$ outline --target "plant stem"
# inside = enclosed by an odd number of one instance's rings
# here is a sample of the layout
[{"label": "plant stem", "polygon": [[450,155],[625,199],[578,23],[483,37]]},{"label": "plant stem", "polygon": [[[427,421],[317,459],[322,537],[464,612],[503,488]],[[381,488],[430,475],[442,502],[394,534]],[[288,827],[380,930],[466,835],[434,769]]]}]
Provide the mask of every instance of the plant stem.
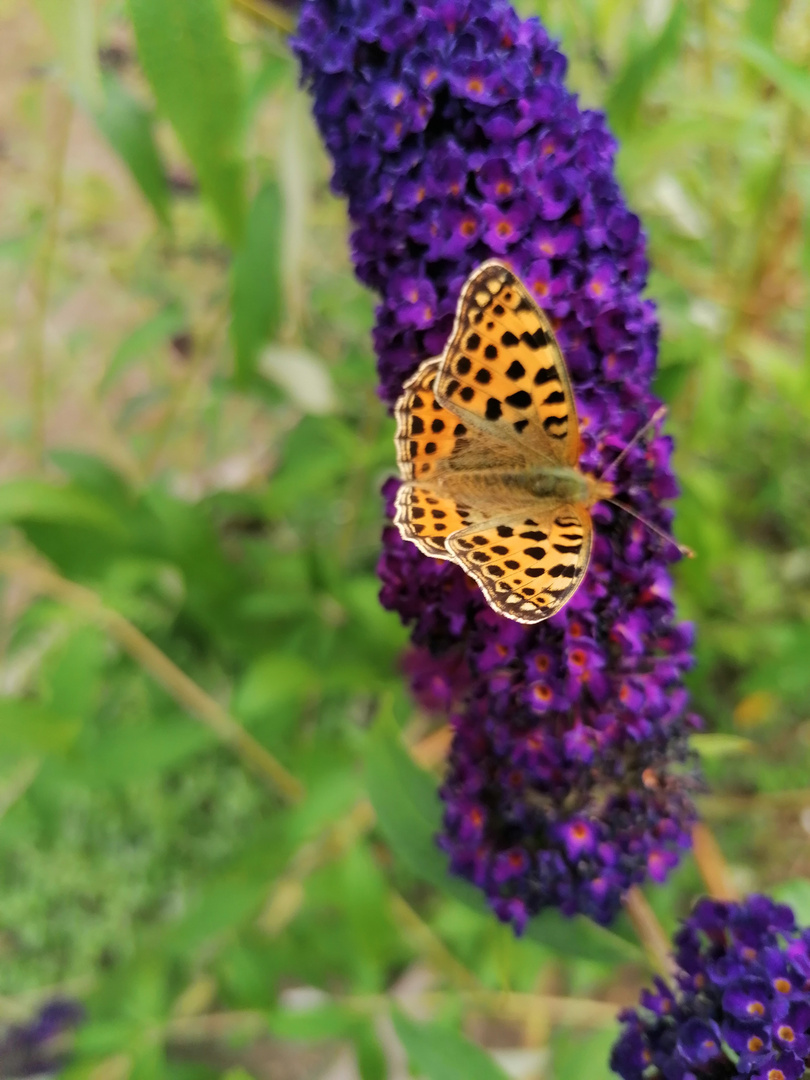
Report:
[{"label": "plant stem", "polygon": [[653,968],[670,982],[676,969],[671,954],[671,944],[648,902],[638,887],[633,887],[625,894],[624,904],[638,937]]},{"label": "plant stem", "polygon": [[71,98],[59,87],[53,84],[51,91],[54,96],[53,113],[49,126],[52,130],[50,141],[52,148],[49,163],[46,187],[46,211],[43,237],[34,266],[31,283],[32,313],[27,336],[27,362],[30,374],[30,392],[31,454],[36,469],[42,468],[45,448],[45,333],[53,264],[58,235],[59,222],[64,190],[64,173],[73,109]]},{"label": "plant stem", "polygon": [[295,28],[295,20],[291,15],[272,4],[255,0],[232,0],[235,7],[254,18],[270,26],[284,34],[292,34]]},{"label": "plant stem", "polygon": [[105,606],[92,590],[64,578],[42,560],[32,556],[0,552],[0,574],[13,575],[37,593],[49,596],[81,613],[106,630],[130,656],[162,686],[184,709],[203,723],[222,742],[234,750],[251,769],[267,782],[289,803],[298,803],[306,793],[299,780],[290,773],[216,701],[178,667],[133,624],[117,612]]},{"label": "plant stem", "polygon": [[714,835],[705,823],[699,822],[694,826],[692,836],[695,861],[710,896],[719,900],[739,900],[739,894],[733,883],[730,871]]}]

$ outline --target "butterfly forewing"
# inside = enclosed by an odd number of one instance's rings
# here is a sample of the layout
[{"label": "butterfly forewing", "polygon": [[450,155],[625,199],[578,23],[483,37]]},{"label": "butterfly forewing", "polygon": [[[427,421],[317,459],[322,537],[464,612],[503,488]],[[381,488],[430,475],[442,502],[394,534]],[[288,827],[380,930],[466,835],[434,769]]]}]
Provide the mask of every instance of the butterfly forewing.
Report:
[{"label": "butterfly forewing", "polygon": [[519,443],[539,459],[548,463],[577,465],[579,450],[579,437],[574,400],[567,369],[549,321],[514,274],[498,262],[488,262],[479,267],[468,280],[460,298],[454,330],[443,355],[436,383],[436,395],[441,403],[471,425],[509,443]]},{"label": "butterfly forewing", "polygon": [[406,382],[395,411],[397,429],[395,438],[398,463],[402,477],[407,480],[427,480],[435,473],[438,463],[451,457],[462,445],[468,429],[460,418],[440,404],[434,393],[434,385],[440,362],[440,358],[433,358],[424,362],[412,377]]},{"label": "butterfly forewing", "polygon": [[563,505],[545,512],[521,515],[471,526],[452,535],[446,545],[455,559],[478,582],[491,606],[514,620],[526,623],[535,623],[550,617],[562,607],[581,583],[589,562],[593,533],[590,515],[586,507],[578,505]]}]

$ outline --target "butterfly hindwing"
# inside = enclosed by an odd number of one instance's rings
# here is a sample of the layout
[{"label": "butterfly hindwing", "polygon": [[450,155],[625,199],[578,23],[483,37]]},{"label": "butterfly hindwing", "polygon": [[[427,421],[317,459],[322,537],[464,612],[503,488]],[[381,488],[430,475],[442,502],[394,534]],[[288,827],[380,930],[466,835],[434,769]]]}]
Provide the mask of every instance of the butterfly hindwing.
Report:
[{"label": "butterfly hindwing", "polygon": [[490,605],[496,610],[519,622],[536,623],[553,615],[563,606],[580,584],[588,566],[593,536],[591,516],[585,506],[568,504],[543,512],[518,515],[469,527],[450,536],[447,546],[453,557],[477,581]]},{"label": "butterfly hindwing", "polygon": [[549,321],[514,273],[497,261],[482,264],[469,278],[460,297],[453,333],[443,354],[436,383],[436,395],[442,404],[468,422],[507,442],[519,443],[545,461],[576,466],[579,454],[579,437],[574,398],[567,369]]},{"label": "butterfly hindwing", "polygon": [[415,483],[403,483],[397,493],[396,500],[395,523],[403,537],[414,542],[423,553],[432,557],[452,560],[453,556],[446,548],[445,541],[452,533],[464,530],[481,517],[469,507],[458,503],[453,499]]}]

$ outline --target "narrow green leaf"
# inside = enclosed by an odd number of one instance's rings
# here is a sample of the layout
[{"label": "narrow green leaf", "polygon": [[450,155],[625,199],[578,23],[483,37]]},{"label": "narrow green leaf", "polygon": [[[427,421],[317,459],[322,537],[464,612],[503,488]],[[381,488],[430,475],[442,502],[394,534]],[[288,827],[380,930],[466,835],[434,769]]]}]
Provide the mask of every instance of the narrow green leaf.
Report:
[{"label": "narrow green leaf", "polygon": [[70,485],[60,486],[36,479],[13,479],[0,485],[0,522],[16,522],[31,521],[89,526],[116,537],[122,536],[125,530],[118,517],[101,501],[88,493]]},{"label": "narrow green leaf", "polygon": [[749,0],[745,16],[745,25],[750,35],[765,45],[770,45],[773,40],[776,25],[780,11],[780,5],[779,0]]},{"label": "narrow green leaf", "polygon": [[255,373],[261,346],[277,334],[281,318],[281,282],[280,257],[282,205],[278,185],[267,181],[259,191],[251,207],[244,244],[235,256],[233,272],[232,311],[232,334],[234,343],[237,381],[244,382]]},{"label": "narrow green leaf", "polygon": [[169,192],[165,170],[154,139],[152,114],[127,92],[116,77],[110,76],[103,79],[103,105],[96,112],[96,122],[113,148],[128,167],[136,184],[152,207],[160,223],[169,226]]},{"label": "narrow green leaf", "polygon": [[184,313],[180,306],[172,304],[162,310],[139,325],[122,340],[115,352],[100,383],[100,390],[105,393],[124,372],[136,361],[159,346],[164,345],[172,336],[183,328],[186,322]]},{"label": "narrow green leaf", "polygon": [[755,67],[759,73],[775,85],[788,99],[805,112],[810,111],[810,71],[805,67],[779,57],[772,49],[760,41],[752,39],[743,39],[736,43],[737,51]]},{"label": "narrow green leaf", "polygon": [[506,1076],[487,1053],[456,1031],[433,1024],[414,1022],[399,1012],[395,1012],[392,1018],[397,1034],[402,1042],[411,1063],[430,1080],[506,1080]]},{"label": "narrow green leaf", "polygon": [[69,85],[86,104],[93,108],[101,97],[101,83],[97,52],[96,0],[36,0],[36,6],[54,41]]},{"label": "narrow green leaf", "polygon": [[218,0],[128,0],[140,57],[160,109],[172,123],[196,170],[202,190],[213,206],[226,237],[233,246],[240,242],[245,224],[245,169],[242,144],[244,97],[241,75],[233,47],[227,36],[225,22],[225,6]]},{"label": "narrow green leaf", "polygon": [[361,1080],[386,1080],[388,1073],[387,1061],[374,1026],[371,1022],[359,1023],[351,1036],[354,1047]]},{"label": "narrow green leaf", "polygon": [[679,46],[686,22],[687,10],[682,0],[676,0],[668,20],[657,37],[653,41],[631,54],[607,95],[606,108],[611,125],[619,135],[623,135],[633,127],[645,92],[666,67],[676,59],[679,53]]},{"label": "narrow green leaf", "polygon": [[[441,807],[435,784],[429,775],[415,765],[401,744],[394,722],[382,718],[370,737],[366,755],[366,774],[369,796],[376,812],[379,826],[397,856],[414,874],[488,918],[493,917],[481,892],[465,881],[450,874],[445,856],[438,849],[435,839],[441,824]],[[640,950],[630,942],[584,918],[567,919],[555,911],[546,911],[529,922],[525,932],[526,937],[559,953],[607,963],[628,962],[644,962]]]},{"label": "narrow green leaf", "polygon": [[743,753],[750,753],[755,749],[755,745],[751,740],[744,737],[729,733],[715,732],[717,733],[704,733],[692,735],[689,741],[691,746],[704,758],[722,758]]}]

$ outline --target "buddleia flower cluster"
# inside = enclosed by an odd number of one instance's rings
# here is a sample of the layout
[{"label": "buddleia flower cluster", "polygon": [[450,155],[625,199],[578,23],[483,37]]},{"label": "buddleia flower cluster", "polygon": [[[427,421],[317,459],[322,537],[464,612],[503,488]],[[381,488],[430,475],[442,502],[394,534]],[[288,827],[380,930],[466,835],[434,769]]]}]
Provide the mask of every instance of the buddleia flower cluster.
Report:
[{"label": "buddleia flower cluster", "polygon": [[810,929],[798,929],[791,908],[756,894],[737,904],[701,899],[676,936],[677,985],[672,989],[659,979],[654,990],[643,992],[639,1009],[625,1011],[621,1016],[624,1027],[611,1056],[611,1068],[626,1080],[800,1080],[810,1063]]},{"label": "buddleia flower cluster", "polygon": [[[382,399],[392,407],[406,379],[426,357],[439,355],[450,333],[460,291],[471,269],[497,256],[518,273],[552,321],[573,382],[582,438],[581,469],[599,474],[657,410],[651,384],[656,366],[658,327],[652,303],[642,298],[648,266],[639,220],[626,206],[612,171],[615,142],[601,113],[580,108],[564,84],[566,60],[537,19],[521,20],[504,0],[305,0],[294,45],[322,137],[334,161],[333,190],[348,199],[355,273],[380,296],[374,331]],[[675,623],[669,567],[678,551],[621,510],[601,503],[592,510],[596,532],[591,564],[582,586],[561,613],[531,628],[490,611],[475,583],[455,564],[425,557],[392,527],[385,530],[379,570],[382,602],[411,626],[413,648],[406,666],[420,700],[449,717],[455,730],[442,794],[445,810],[440,842],[454,871],[482,888],[497,916],[521,931],[529,918],[548,905],[608,923],[628,887],[649,877],[662,881],[688,844],[694,815],[688,736],[699,724],[689,710],[682,677],[692,662],[690,626]],[[670,464],[672,441],[655,430],[610,475],[625,503],[666,531],[673,517],[661,502],[678,494]],[[390,515],[398,481],[390,481],[384,491]]]},{"label": "buddleia flower cluster", "polygon": [[67,1039],[84,1017],[84,1010],[77,1002],[65,999],[53,999],[43,1005],[35,1017],[28,1022],[11,1025],[0,1033],[0,1077],[28,1077],[52,1075],[66,1063],[68,1056],[66,1051]]}]

